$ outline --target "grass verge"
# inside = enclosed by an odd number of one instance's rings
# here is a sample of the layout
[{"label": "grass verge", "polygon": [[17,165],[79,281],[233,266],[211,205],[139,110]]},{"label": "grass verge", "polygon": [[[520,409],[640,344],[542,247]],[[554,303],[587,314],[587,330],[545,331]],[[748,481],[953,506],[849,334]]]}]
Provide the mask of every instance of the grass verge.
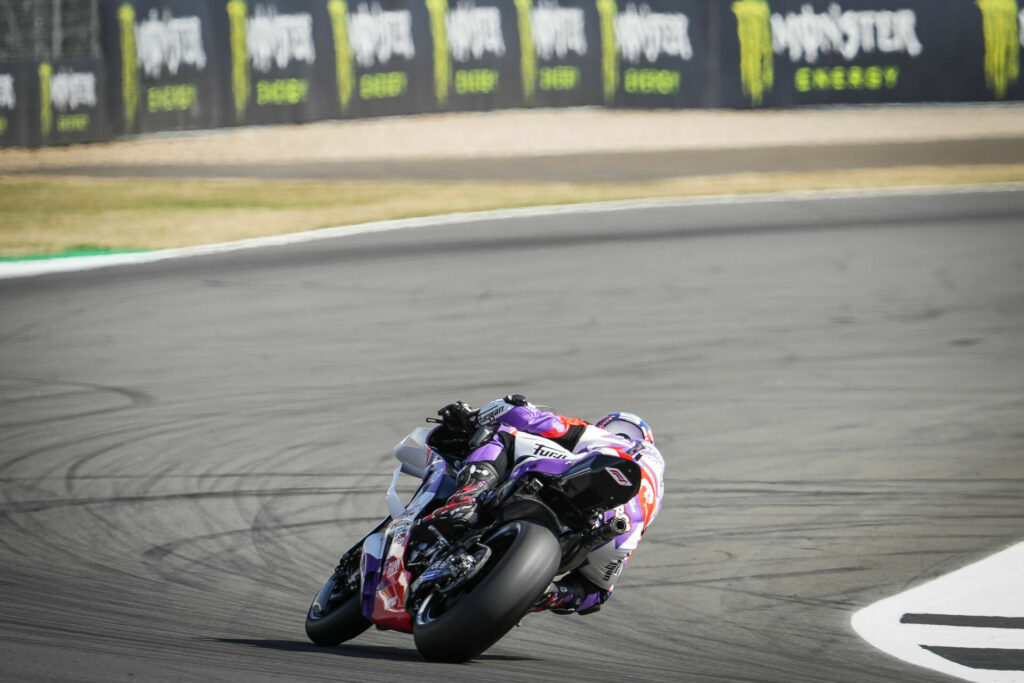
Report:
[{"label": "grass verge", "polygon": [[893,168],[816,173],[770,173],[681,178],[654,182],[616,184],[461,182],[434,182],[210,180],[140,178],[116,179],[53,175],[0,176],[0,257],[8,259],[60,255],[79,250],[95,253],[168,248],[213,243],[354,223],[465,211],[641,198],[657,198],[787,191],[999,183],[1024,180],[1024,166],[1012,165]]}]

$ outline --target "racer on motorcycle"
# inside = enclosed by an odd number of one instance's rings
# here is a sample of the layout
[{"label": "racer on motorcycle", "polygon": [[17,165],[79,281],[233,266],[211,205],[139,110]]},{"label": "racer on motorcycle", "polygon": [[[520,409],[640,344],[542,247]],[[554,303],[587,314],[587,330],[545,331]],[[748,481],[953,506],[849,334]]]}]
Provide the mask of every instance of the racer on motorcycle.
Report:
[{"label": "racer on motorcycle", "polygon": [[[445,505],[422,520],[422,525],[433,524],[455,528],[475,523],[478,498],[501,483],[514,465],[516,432],[524,432],[546,438],[580,457],[600,453],[631,459],[641,466],[643,481],[639,493],[618,512],[629,520],[629,531],[591,551],[581,566],[552,583],[533,611],[550,610],[559,614],[587,614],[595,612],[610,597],[614,584],[641,538],[660,510],[663,494],[664,458],[654,444],[654,437],[647,423],[632,413],[610,413],[594,424],[540,409],[517,393],[488,403],[477,411],[461,401],[447,405],[438,412],[443,422],[431,435],[435,444],[463,449],[465,462],[458,475],[456,492],[449,497]],[[478,430],[491,425],[499,425],[496,430]],[[475,443],[474,438],[490,438],[482,443]]]}]

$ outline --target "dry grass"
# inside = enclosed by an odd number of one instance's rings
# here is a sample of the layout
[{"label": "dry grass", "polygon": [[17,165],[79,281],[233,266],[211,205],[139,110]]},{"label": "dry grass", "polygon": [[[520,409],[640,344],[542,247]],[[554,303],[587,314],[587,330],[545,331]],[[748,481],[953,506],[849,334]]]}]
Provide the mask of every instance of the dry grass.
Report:
[{"label": "dry grass", "polygon": [[463,182],[330,182],[239,180],[111,179],[58,175],[0,176],[0,256],[13,257],[60,252],[81,247],[121,250],[166,248],[212,243],[376,220],[511,207],[645,198],[826,189],[993,183],[1024,180],[1024,164],[1012,165],[896,168],[817,173],[742,174],[611,185],[603,184]]}]

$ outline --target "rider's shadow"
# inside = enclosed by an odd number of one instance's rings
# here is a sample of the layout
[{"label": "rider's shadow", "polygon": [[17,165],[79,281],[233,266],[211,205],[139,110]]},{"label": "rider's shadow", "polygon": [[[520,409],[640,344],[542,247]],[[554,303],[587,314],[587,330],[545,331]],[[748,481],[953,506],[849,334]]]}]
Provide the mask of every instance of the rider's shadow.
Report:
[{"label": "rider's shadow", "polygon": [[[407,648],[378,645],[349,644],[332,647],[322,647],[303,641],[291,640],[226,638],[206,639],[207,640],[234,645],[239,645],[279,651],[327,654],[364,659],[413,661],[425,664],[431,663],[422,658],[414,648]],[[534,657],[489,654],[477,655],[473,660],[494,661],[535,661]]]}]

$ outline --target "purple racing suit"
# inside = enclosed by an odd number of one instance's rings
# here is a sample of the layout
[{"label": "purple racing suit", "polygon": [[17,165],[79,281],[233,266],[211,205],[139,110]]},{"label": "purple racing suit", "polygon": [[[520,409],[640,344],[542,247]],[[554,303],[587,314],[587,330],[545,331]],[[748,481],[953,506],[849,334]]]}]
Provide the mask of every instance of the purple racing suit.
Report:
[{"label": "purple racing suit", "polygon": [[[629,531],[593,549],[575,571],[593,586],[575,609],[582,613],[594,609],[608,599],[617,580],[644,533],[660,511],[663,495],[664,458],[652,443],[630,440],[577,419],[542,410],[532,404],[512,405],[501,398],[484,406],[478,413],[479,424],[501,424],[491,439],[468,455],[466,463],[487,462],[497,470],[500,480],[504,479],[518,461],[526,457],[545,457],[543,447],[538,447],[538,436],[579,457],[600,453],[633,459],[641,466],[643,480],[639,494],[623,506],[606,514],[606,520],[617,514],[629,520]],[[520,432],[530,436],[516,438]]]}]

